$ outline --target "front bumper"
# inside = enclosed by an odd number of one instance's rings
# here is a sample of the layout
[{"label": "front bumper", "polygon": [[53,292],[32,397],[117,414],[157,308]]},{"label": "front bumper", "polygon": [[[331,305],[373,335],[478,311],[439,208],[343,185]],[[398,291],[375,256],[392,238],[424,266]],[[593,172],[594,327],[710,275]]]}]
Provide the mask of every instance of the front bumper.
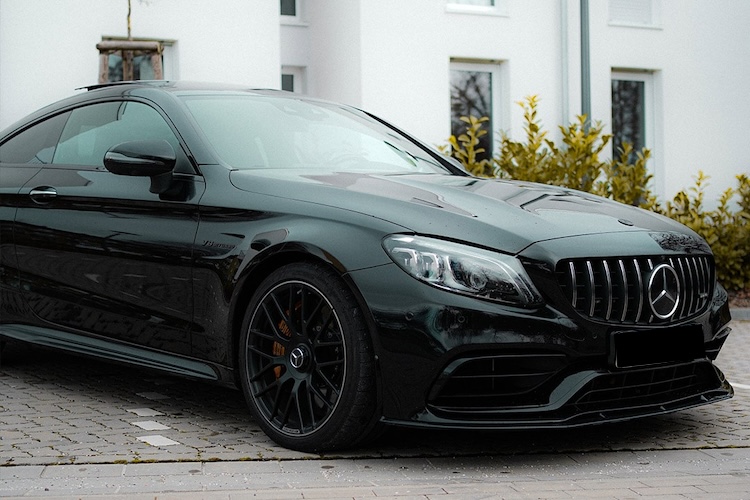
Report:
[{"label": "front bumper", "polygon": [[[545,427],[569,427],[656,415],[732,398],[733,389],[713,362],[729,333],[725,294],[715,299],[704,313],[678,325],[626,328],[598,323],[563,313],[549,304],[533,310],[508,307],[434,289],[415,280],[393,265],[355,272],[350,275],[370,310],[380,371],[383,421],[397,425],[460,428],[506,429]],[[656,355],[632,357],[626,366],[618,365],[613,338],[634,330],[641,338],[667,338],[669,342],[649,342],[643,346],[644,351],[657,349]],[[691,333],[692,348],[671,350],[668,346],[684,332]]]},{"label": "front bumper", "polygon": [[485,406],[475,407],[452,403],[442,395],[428,402],[427,407],[408,421],[394,420],[390,422],[405,425],[423,425],[439,427],[501,429],[521,429],[551,427],[571,427],[608,422],[612,422],[662,414],[724,400],[733,396],[733,390],[720,371],[710,361],[703,360],[683,364],[630,370],[620,372],[587,370],[574,373],[566,377],[548,393],[548,400],[545,404],[489,407]]}]

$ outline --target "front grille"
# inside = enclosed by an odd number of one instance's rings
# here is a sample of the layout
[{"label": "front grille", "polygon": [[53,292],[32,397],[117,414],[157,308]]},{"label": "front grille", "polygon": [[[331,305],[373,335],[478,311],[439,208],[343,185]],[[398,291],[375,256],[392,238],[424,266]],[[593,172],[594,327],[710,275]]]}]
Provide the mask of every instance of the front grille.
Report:
[{"label": "front grille", "polygon": [[[558,265],[557,272],[558,283],[572,306],[582,316],[595,320],[618,324],[670,324],[698,315],[706,309],[712,296],[715,270],[712,256],[674,256],[670,257],[653,257],[582,259],[561,261]],[[648,286],[652,272],[663,264],[668,264],[675,271],[680,287],[676,310],[668,317],[660,317],[653,312],[650,303]]]}]

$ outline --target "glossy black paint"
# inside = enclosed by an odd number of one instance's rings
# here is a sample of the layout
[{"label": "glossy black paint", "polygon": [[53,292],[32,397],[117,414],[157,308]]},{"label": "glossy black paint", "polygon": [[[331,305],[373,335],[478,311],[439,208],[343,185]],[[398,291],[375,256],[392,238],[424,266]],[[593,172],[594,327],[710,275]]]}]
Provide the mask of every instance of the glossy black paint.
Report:
[{"label": "glossy black paint", "polygon": [[[320,262],[335,270],[350,288],[367,319],[378,364],[378,399],[384,421],[397,424],[495,428],[577,425],[661,413],[731,397],[732,389],[712,363],[729,333],[727,295],[718,283],[704,312],[678,325],[663,326],[606,324],[581,317],[564,297],[554,273],[560,259],[634,256],[711,255],[707,246],[696,234],[667,218],[582,193],[547,186],[473,178],[448,160],[435,156],[446,172],[392,175],[357,172],[324,173],[275,170],[236,170],[221,162],[177,97],[182,93],[216,92],[222,90],[168,82],[106,86],[91,90],[44,109],[0,133],[0,147],[19,132],[87,104],[117,101],[146,103],[163,117],[177,139],[175,171],[161,184],[135,170],[119,176],[100,166],[7,163],[0,156],[0,335],[7,337],[235,385],[240,327],[254,289],[274,269],[291,262]],[[393,233],[431,235],[519,257],[546,304],[529,308],[499,304],[432,288],[404,273],[387,255],[380,242]],[[660,399],[641,395],[637,405],[588,406],[574,399],[590,385],[624,376],[667,376],[665,369],[678,373],[684,367],[707,380],[705,387],[690,394],[676,394]],[[695,359],[658,359],[652,366],[622,370],[613,364],[614,339],[635,332],[674,339],[679,327],[702,341]],[[489,406],[452,410],[443,403],[464,363],[485,360],[514,367],[503,387],[516,387],[516,393],[500,387]],[[265,92],[232,89],[261,95]]]}]

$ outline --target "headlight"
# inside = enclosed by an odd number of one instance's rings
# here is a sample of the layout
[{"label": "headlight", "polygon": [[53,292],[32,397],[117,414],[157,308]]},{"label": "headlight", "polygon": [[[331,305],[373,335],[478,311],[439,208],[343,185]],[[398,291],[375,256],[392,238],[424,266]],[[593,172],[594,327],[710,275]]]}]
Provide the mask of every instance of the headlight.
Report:
[{"label": "headlight", "polygon": [[433,286],[455,292],[490,300],[524,306],[536,305],[542,302],[541,296],[530,280],[519,260],[514,257],[469,246],[425,237],[401,235],[385,237],[384,247],[393,261],[412,276]]}]

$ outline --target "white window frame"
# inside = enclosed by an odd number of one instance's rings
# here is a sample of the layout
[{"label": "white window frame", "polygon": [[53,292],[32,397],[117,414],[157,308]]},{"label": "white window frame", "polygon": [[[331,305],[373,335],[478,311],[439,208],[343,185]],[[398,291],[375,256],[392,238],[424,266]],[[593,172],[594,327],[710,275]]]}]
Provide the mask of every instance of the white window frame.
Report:
[{"label": "white window frame", "polygon": [[[660,103],[657,99],[658,72],[646,70],[634,70],[614,68],[611,73],[610,85],[611,89],[611,81],[617,80],[642,82],[644,86],[644,125],[645,129],[644,140],[644,147],[650,150],[652,154],[651,158],[647,163],[648,170],[653,175],[654,191],[658,193],[664,192],[665,175],[663,167],[663,146],[661,125],[658,119]],[[612,145],[613,156],[617,156],[617,145]]]},{"label": "white window frame", "polygon": [[306,85],[306,68],[299,66],[281,66],[281,75],[287,74],[293,76],[293,93],[306,94],[307,90]]},{"label": "white window frame", "polygon": [[294,0],[295,6],[295,11],[296,15],[292,16],[288,15],[280,15],[281,24],[298,25],[305,25],[304,6],[304,0]]},{"label": "white window frame", "polygon": [[508,0],[494,0],[494,5],[490,6],[463,4],[456,0],[446,0],[446,12],[460,14],[484,15],[491,16],[501,16],[505,17],[509,16]]},{"label": "white window frame", "polygon": [[[484,128],[492,138],[493,150],[493,155],[497,153],[501,145],[501,138],[497,131],[507,131],[509,123],[506,103],[508,102],[508,82],[506,81],[505,66],[502,61],[480,61],[457,58],[452,58],[450,62],[450,70],[480,72],[486,72],[491,74],[491,82],[492,109],[493,119],[492,130]],[[449,114],[449,122],[452,115]]]}]

